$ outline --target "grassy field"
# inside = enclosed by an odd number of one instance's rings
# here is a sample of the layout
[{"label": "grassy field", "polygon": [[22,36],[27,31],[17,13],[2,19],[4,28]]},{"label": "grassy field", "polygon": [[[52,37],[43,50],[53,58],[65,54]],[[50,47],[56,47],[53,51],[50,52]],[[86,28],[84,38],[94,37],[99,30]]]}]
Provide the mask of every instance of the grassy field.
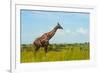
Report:
[{"label": "grassy field", "polygon": [[21,55],[20,53],[21,58],[20,59],[21,63],[25,63],[38,62],[43,62],[58,61],[64,61],[79,60],[89,60],[90,56],[90,51],[89,53],[90,48],[89,50],[90,46],[89,48],[89,43],[85,42],[86,43],[81,43],[67,44],[53,44],[49,45],[48,49],[48,53],[47,53],[45,57],[45,55],[44,48],[40,48],[36,55],[36,58],[34,55],[34,49],[35,47],[30,44],[22,44],[21,47]]}]

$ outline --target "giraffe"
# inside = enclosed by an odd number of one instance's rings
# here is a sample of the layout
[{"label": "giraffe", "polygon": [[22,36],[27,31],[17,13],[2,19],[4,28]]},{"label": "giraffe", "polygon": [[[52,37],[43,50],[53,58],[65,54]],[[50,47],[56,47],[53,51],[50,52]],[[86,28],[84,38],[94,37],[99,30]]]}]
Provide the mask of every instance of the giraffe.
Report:
[{"label": "giraffe", "polygon": [[35,47],[35,54],[36,56],[36,52],[40,49],[38,48],[43,47],[46,55],[48,49],[49,41],[55,34],[58,29],[63,29],[61,25],[60,26],[59,21],[56,26],[49,32],[45,33],[41,36],[36,39],[35,40],[33,43],[33,44]]}]

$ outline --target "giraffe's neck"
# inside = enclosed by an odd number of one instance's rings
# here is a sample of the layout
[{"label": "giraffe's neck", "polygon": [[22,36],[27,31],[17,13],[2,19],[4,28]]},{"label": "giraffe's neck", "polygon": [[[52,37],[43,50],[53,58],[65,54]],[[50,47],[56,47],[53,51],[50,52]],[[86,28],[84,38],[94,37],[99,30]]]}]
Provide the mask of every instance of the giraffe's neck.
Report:
[{"label": "giraffe's neck", "polygon": [[50,40],[55,34],[58,28],[56,27],[48,33],[48,39]]}]

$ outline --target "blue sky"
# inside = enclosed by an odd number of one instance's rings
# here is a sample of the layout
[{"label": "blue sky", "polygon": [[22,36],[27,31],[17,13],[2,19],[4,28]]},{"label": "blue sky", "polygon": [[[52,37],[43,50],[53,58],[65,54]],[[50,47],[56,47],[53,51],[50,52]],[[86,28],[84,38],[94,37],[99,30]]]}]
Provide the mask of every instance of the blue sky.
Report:
[{"label": "blue sky", "polygon": [[35,39],[43,34],[43,33],[48,32],[54,28],[57,24],[58,21],[63,28],[63,30],[58,30],[55,35],[50,41],[50,43],[76,43],[89,42],[89,13],[83,13],[67,12],[55,12],[45,11],[41,11],[25,10],[21,10],[21,43],[24,44],[28,44],[32,43]]}]

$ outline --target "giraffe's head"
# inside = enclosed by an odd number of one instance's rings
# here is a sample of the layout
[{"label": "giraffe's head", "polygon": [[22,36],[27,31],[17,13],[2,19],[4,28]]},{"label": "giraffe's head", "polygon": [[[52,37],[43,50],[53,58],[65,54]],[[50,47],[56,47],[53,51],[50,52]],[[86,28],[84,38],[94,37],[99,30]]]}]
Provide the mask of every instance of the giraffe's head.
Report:
[{"label": "giraffe's head", "polygon": [[58,29],[63,29],[63,28],[59,23],[58,21],[57,26]]}]

